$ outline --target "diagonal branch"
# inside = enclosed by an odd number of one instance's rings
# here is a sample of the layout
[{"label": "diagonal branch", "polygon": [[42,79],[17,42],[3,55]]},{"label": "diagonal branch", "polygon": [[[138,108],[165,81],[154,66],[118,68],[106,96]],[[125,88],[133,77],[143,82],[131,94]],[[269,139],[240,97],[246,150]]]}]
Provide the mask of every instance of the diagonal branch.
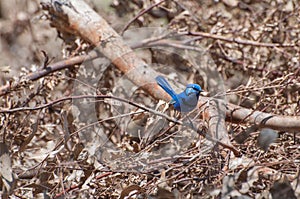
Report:
[{"label": "diagonal branch", "polygon": [[[170,96],[165,92],[155,83],[154,78],[159,74],[153,69],[147,63],[137,56],[129,46],[125,44],[121,36],[113,30],[111,26],[82,0],[71,0],[58,3],[59,1],[44,0],[42,4],[43,9],[49,11],[49,17],[52,26],[56,27],[60,31],[76,34],[88,42],[95,46],[97,50],[107,58],[135,84],[139,86],[156,99],[162,99],[166,101],[170,101]],[[223,142],[230,143],[228,135],[226,132],[225,117],[221,118],[223,122],[219,121],[220,117],[216,111],[219,108],[213,105],[204,111],[210,116],[206,118],[209,125],[209,131],[212,137],[216,139],[215,135],[221,132]],[[215,128],[217,124],[219,128]]]}]

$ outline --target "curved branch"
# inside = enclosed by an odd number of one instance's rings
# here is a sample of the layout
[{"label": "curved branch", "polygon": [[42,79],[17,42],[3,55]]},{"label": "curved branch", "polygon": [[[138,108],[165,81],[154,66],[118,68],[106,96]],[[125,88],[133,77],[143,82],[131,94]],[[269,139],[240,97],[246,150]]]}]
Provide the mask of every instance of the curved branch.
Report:
[{"label": "curved branch", "polygon": [[261,128],[270,128],[275,130],[279,130],[293,132],[300,132],[300,116],[283,116],[267,113],[266,113],[259,111],[254,111],[249,109],[243,108],[239,106],[231,104],[227,104],[227,109],[228,109],[226,113],[227,117],[226,116],[227,121],[236,122],[234,123],[245,122],[249,122],[256,125]]}]

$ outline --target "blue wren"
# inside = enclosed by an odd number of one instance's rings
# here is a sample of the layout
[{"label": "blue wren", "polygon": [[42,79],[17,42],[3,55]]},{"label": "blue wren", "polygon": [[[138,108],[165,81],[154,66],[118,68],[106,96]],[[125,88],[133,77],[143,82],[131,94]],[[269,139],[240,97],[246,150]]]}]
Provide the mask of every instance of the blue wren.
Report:
[{"label": "blue wren", "polygon": [[167,81],[163,76],[158,76],[154,79],[156,79],[157,84],[169,94],[172,98],[170,102],[174,107],[177,111],[184,112],[189,112],[191,111],[197,106],[200,93],[203,92],[203,91],[200,85],[196,84],[189,84],[187,85],[185,90],[182,92],[178,94],[176,93]]}]

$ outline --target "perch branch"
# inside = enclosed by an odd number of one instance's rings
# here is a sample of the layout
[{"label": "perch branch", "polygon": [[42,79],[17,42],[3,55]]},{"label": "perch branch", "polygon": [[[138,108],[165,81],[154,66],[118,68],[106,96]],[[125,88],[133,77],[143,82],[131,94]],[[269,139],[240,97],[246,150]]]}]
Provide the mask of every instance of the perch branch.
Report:
[{"label": "perch branch", "polygon": [[232,122],[238,123],[242,121],[245,122],[249,122],[256,125],[261,128],[270,128],[275,130],[279,130],[293,132],[300,132],[300,116],[283,116],[272,114],[266,113],[259,111],[254,111],[249,109],[243,108],[239,106],[231,104],[227,104],[226,120]]}]

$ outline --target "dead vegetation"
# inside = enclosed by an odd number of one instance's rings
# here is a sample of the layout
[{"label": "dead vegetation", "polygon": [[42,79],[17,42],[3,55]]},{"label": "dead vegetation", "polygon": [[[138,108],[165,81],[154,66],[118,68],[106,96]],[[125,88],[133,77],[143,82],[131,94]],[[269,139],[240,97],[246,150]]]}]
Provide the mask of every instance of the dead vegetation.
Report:
[{"label": "dead vegetation", "polygon": [[[42,5],[36,0],[22,1],[0,1],[0,27],[1,43],[0,78],[0,105],[0,142],[1,193],[3,198],[61,198],[275,198],[300,198],[299,176],[300,156],[300,77],[299,55],[300,23],[299,1],[242,1],[234,0],[212,1],[137,1],[133,0],[93,1],[87,2],[109,24],[88,24],[96,18],[88,11],[82,18],[81,11],[90,7],[77,7],[77,2],[67,3],[44,1]],[[178,91],[182,90],[187,82],[199,83],[209,93],[200,99],[199,108],[189,115],[178,120],[179,116],[161,100],[168,101],[168,96],[155,85],[154,78],[158,73],[166,75]],[[110,31],[110,26],[117,32]]]}]

